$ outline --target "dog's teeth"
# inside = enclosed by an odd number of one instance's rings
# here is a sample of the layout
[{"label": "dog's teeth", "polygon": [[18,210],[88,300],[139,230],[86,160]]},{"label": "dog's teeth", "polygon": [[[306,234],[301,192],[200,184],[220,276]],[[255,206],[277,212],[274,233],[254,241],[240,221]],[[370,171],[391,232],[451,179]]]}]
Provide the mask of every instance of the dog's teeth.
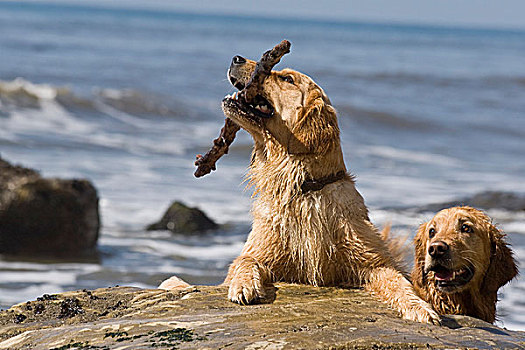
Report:
[{"label": "dog's teeth", "polygon": [[238,95],[239,93],[238,92],[234,92],[232,96],[233,99],[237,100],[238,99]]},{"label": "dog's teeth", "polygon": [[269,110],[267,106],[268,105],[257,105],[255,108],[263,113],[268,113],[269,111]]}]

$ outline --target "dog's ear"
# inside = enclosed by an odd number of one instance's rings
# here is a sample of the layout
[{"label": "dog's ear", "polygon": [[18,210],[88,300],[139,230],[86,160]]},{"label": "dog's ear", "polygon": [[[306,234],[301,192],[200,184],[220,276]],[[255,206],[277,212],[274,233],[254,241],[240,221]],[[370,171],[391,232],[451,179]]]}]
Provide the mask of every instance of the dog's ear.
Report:
[{"label": "dog's ear", "polygon": [[422,223],[419,227],[417,232],[414,238],[414,245],[415,249],[414,254],[414,267],[411,274],[412,283],[419,287],[423,287],[423,270],[425,258],[426,250],[426,242],[425,237],[427,230],[427,223]]},{"label": "dog's ear", "polygon": [[518,273],[518,269],[511,250],[508,246],[504,239],[505,235],[496,227],[492,223],[488,222],[488,229],[491,245],[491,254],[490,263],[485,275],[481,288],[484,290],[491,292],[496,292],[499,288],[507,283],[515,277]]},{"label": "dog's ear", "polygon": [[322,154],[326,153],[339,142],[339,129],[337,122],[336,111],[325,99],[322,92],[318,88],[313,90],[308,94],[306,105],[298,110],[298,116],[292,128],[292,134],[288,144],[288,149],[289,153],[294,154],[315,153]]}]

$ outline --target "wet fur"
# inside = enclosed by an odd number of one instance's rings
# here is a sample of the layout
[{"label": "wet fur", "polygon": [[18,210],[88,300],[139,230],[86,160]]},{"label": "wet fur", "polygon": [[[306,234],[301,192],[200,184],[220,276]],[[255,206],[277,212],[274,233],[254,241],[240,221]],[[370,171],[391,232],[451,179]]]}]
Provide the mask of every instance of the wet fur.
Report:
[{"label": "wet fur", "polygon": [[[454,207],[440,212],[430,221],[421,225],[414,240],[415,246],[415,264],[412,274],[412,280],[418,295],[427,301],[441,314],[452,314],[473,316],[492,323],[496,318],[497,290],[518,275],[518,270],[510,249],[504,239],[504,234],[492,223],[490,218],[481,211],[470,207]],[[424,268],[430,258],[427,252],[429,244],[438,240],[446,242],[450,248],[452,264],[457,267],[470,263],[474,266],[474,276],[468,283],[459,290],[451,294],[438,290],[432,271],[425,275]],[[471,234],[460,233],[460,227],[462,222],[467,222],[472,225],[473,230]],[[430,227],[436,227],[436,235],[430,240],[428,233]]]},{"label": "wet fur", "polygon": [[[347,174],[341,149],[336,113],[324,91],[308,76],[289,69],[271,74],[264,82],[264,96],[275,107],[275,114],[269,119],[251,118],[237,109],[227,100],[222,104],[225,114],[250,133],[254,140],[254,149],[248,177],[249,184],[254,190],[252,230],[240,255],[231,265],[225,282],[229,287],[229,298],[236,303],[246,304],[268,299],[273,282],[281,281],[319,286],[340,286],[363,287],[398,310],[405,318],[422,322],[439,322],[439,316],[414,291],[412,286],[401,272],[401,267],[375,226],[370,222],[367,208],[362,197],[356,189],[353,178]],[[321,190],[302,193],[300,187],[304,180],[322,178],[342,171],[346,173],[344,179],[327,185]],[[246,84],[256,63],[248,60],[244,65],[230,68],[229,77]],[[293,85],[283,80],[283,76],[293,77]]]}]

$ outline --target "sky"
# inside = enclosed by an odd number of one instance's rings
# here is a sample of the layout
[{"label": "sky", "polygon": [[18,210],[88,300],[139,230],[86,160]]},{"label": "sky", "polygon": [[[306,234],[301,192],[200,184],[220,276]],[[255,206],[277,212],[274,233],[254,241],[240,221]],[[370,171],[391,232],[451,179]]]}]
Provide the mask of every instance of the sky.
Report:
[{"label": "sky", "polygon": [[[74,4],[102,4],[113,7],[127,6],[145,8],[169,9],[195,13],[276,16],[298,18],[311,18],[327,20],[346,20],[417,24],[430,24],[475,27],[502,28],[516,28],[525,29],[525,0],[363,0],[359,1],[351,0],[267,0],[261,1],[249,0],[231,1],[209,0],[52,0],[50,2],[64,2]],[[43,0],[28,0],[40,2]]]}]

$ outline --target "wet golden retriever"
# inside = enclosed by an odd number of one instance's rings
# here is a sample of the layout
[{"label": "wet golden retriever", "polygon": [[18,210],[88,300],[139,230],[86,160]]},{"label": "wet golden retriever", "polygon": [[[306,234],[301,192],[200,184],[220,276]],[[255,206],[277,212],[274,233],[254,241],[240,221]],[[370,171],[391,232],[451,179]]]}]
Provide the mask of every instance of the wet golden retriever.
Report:
[{"label": "wet golden retriever", "polygon": [[[254,146],[248,177],[249,183],[254,187],[253,220],[252,230],[240,255],[231,265],[225,282],[229,287],[229,300],[241,304],[250,304],[267,298],[273,282],[281,281],[319,286],[362,286],[399,311],[404,318],[422,322],[439,322],[439,317],[429,304],[417,296],[412,286],[400,271],[395,258],[369,218],[367,208],[344,164],[336,112],[326,94],[310,77],[290,69],[273,72],[264,82],[263,95],[257,96],[253,105],[247,105],[237,93],[222,100],[224,113],[253,136]],[[235,56],[228,72],[229,81],[240,90],[247,84],[255,67],[256,62]]]},{"label": "wet golden retriever", "polygon": [[505,242],[503,233],[493,225],[490,218],[481,211],[470,207],[455,207],[440,211],[433,219],[421,225],[415,237],[415,264],[412,274],[412,281],[418,294],[432,305],[435,310],[442,314],[457,314],[473,316],[492,323],[496,317],[497,290],[516,276],[518,271],[510,249]]}]

